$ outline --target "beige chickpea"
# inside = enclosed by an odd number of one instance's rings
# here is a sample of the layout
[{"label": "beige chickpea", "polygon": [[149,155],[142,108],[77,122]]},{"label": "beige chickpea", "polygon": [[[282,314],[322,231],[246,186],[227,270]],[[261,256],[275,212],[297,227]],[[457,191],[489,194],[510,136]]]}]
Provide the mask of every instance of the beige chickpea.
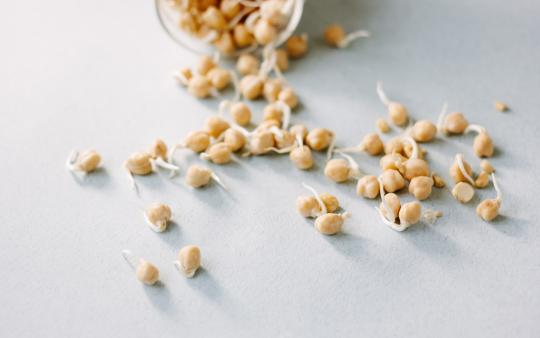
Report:
[{"label": "beige chickpea", "polygon": [[264,82],[263,93],[264,96],[267,101],[272,103],[278,100],[278,97],[282,89],[282,80],[278,78],[271,78],[273,79],[268,79]]},{"label": "beige chickpea", "polygon": [[493,142],[491,138],[487,132],[480,132],[475,138],[473,144],[473,149],[475,154],[479,157],[490,157],[493,155],[494,151],[494,147]]},{"label": "beige chickpea", "polygon": [[208,55],[204,55],[200,57],[196,66],[196,72],[200,75],[207,75],[208,72],[215,67],[217,67],[217,65],[213,59],[209,56]]},{"label": "beige chickpea", "polygon": [[179,270],[184,273],[185,277],[192,278],[200,267],[201,263],[201,253],[199,247],[194,245],[189,245],[184,247],[179,251],[177,260],[176,265]]},{"label": "beige chickpea", "polygon": [[493,173],[495,170],[491,163],[487,160],[483,159],[485,160],[481,160],[480,165],[483,171],[487,172],[489,174]]},{"label": "beige chickpea", "polygon": [[147,285],[154,285],[159,279],[159,272],[158,268],[151,263],[145,260],[141,259],[139,263],[136,268],[136,276],[139,281]]},{"label": "beige chickpea", "polygon": [[276,55],[276,65],[280,71],[284,72],[288,70],[289,66],[289,62],[287,53],[285,50],[280,48],[275,51]]},{"label": "beige chickpea", "polygon": [[318,201],[314,196],[299,196],[296,200],[296,209],[299,214],[306,218],[315,218],[321,214],[321,207]]},{"label": "beige chickpea", "polygon": [[224,17],[222,12],[217,8],[213,6],[209,6],[203,14],[202,12],[201,18],[204,24],[212,29],[221,30],[225,29],[227,27],[227,23]]},{"label": "beige chickpea", "polygon": [[273,130],[271,129],[278,128],[279,130],[280,124],[277,120],[271,119],[269,120],[262,121],[258,126],[257,129],[259,131],[264,131],[262,130],[268,131]]},{"label": "beige chickpea", "polygon": [[308,49],[308,38],[306,33],[301,35],[294,35],[289,38],[286,43],[286,49],[287,53],[290,58],[297,59],[303,57],[306,53]]},{"label": "beige chickpea", "polygon": [[327,148],[331,143],[334,137],[333,132],[327,129],[323,128],[316,128],[310,131],[309,131],[306,137],[306,144],[312,149],[317,151],[321,151]]},{"label": "beige chickpea", "polygon": [[258,98],[262,93],[264,82],[259,76],[255,75],[245,75],[240,82],[240,89],[242,94],[246,99],[250,100],[254,100]]},{"label": "beige chickpea", "polygon": [[207,77],[210,81],[213,87],[219,90],[221,90],[227,87],[231,82],[231,75],[230,71],[227,70],[222,68],[216,67],[214,68],[208,72]]},{"label": "beige chickpea", "polygon": [[235,152],[243,148],[247,141],[246,137],[243,133],[238,130],[233,128],[230,128],[226,130],[224,134],[224,138],[223,142],[229,147],[232,152]]},{"label": "beige chickpea", "polygon": [[367,175],[360,178],[357,183],[356,189],[357,195],[361,196],[365,198],[374,199],[379,195],[380,187],[379,182],[376,176],[371,175]]},{"label": "beige chickpea", "polygon": [[435,124],[430,121],[426,120],[420,120],[414,123],[412,128],[411,135],[416,141],[421,142],[428,142],[432,140],[435,136],[437,132],[437,128]]},{"label": "beige chickpea", "polygon": [[350,177],[351,173],[351,169],[349,163],[344,159],[330,159],[326,164],[324,171],[325,176],[329,178],[333,181],[338,183],[347,181]]},{"label": "beige chickpea", "polygon": [[408,160],[402,155],[398,153],[391,153],[384,156],[380,159],[380,166],[382,170],[393,169],[398,171],[401,173],[405,173],[405,169],[404,162]]},{"label": "beige chickpea", "polygon": [[339,214],[331,213],[327,213],[317,217],[315,221],[315,228],[321,233],[325,235],[333,235],[341,231],[344,221],[344,216]]},{"label": "beige chickpea", "polygon": [[376,126],[379,131],[383,133],[387,133],[390,131],[390,127],[388,123],[385,119],[381,118],[378,118],[376,122]]},{"label": "beige chickpea", "polygon": [[251,45],[254,43],[255,39],[251,32],[250,32],[244,24],[238,24],[234,27],[233,32],[233,38],[235,45],[239,47],[239,48],[243,48]]},{"label": "beige chickpea", "polygon": [[333,47],[338,47],[338,46],[345,38],[346,34],[344,30],[341,25],[337,24],[333,24],[326,27],[324,33],[324,39],[327,44]]},{"label": "beige chickpea", "polygon": [[480,188],[484,188],[488,186],[489,182],[489,175],[487,172],[483,171],[481,171],[478,175],[475,180],[475,187]]},{"label": "beige chickpea", "polygon": [[249,150],[251,154],[256,155],[261,155],[268,152],[270,148],[274,147],[274,136],[272,132],[268,130],[261,130],[252,136],[249,141]]},{"label": "beige chickpea", "polygon": [[476,211],[477,215],[481,217],[484,221],[488,221],[489,222],[495,219],[499,214],[500,204],[501,204],[499,200],[495,199],[485,199],[487,200],[484,200],[477,206]]},{"label": "beige chickpea", "polygon": [[319,197],[322,201],[326,207],[327,211],[327,212],[332,213],[336,211],[340,208],[339,200],[333,195],[329,193],[323,193],[319,195]]},{"label": "beige chickpea", "polygon": [[284,1],[280,0],[266,0],[261,3],[260,8],[261,17],[266,20],[271,24],[277,27],[279,27],[285,24],[287,18],[283,11]]},{"label": "beige chickpea", "polygon": [[508,105],[500,101],[496,101],[494,105],[496,110],[500,112],[504,112],[509,110]]},{"label": "beige chickpea", "polygon": [[295,137],[293,134],[286,130],[279,130],[273,129],[274,133],[274,137],[275,145],[278,149],[290,149],[295,143]]},{"label": "beige chickpea", "polygon": [[198,75],[196,74],[189,80],[188,85],[188,92],[192,95],[198,98],[207,98],[211,93],[212,84],[209,79],[204,76]]},{"label": "beige chickpea", "polygon": [[225,18],[229,20],[235,17],[240,11],[242,6],[238,0],[222,0],[219,5],[220,10]]},{"label": "beige chickpea", "polygon": [[405,106],[399,103],[395,102],[390,102],[388,105],[388,111],[389,117],[392,122],[393,123],[398,126],[403,126],[407,124],[408,120],[408,115],[409,115],[408,111]]},{"label": "beige chickpea", "polygon": [[129,157],[125,163],[126,168],[131,174],[138,175],[147,175],[151,173],[153,169],[152,170],[151,158],[150,154],[142,152],[138,152],[133,154]]},{"label": "beige chickpea", "polygon": [[[458,154],[454,162],[450,168],[449,173],[455,183],[462,182],[468,182],[472,184],[475,182],[472,179],[472,174],[473,174],[471,166]],[[463,165],[464,173],[460,166],[460,159]]]},{"label": "beige chickpea", "polygon": [[459,182],[453,187],[452,192],[452,194],[456,200],[457,200],[462,203],[468,203],[474,196],[475,192],[473,187],[469,183],[463,182]]},{"label": "beige chickpea", "polygon": [[391,139],[384,144],[384,150],[386,154],[390,154],[394,153],[403,154],[404,152],[404,144],[401,137],[397,137]]},{"label": "beige chickpea", "polygon": [[146,209],[145,214],[146,219],[152,230],[159,232],[163,232],[166,228],[168,223],[172,217],[172,212],[169,206],[162,203],[156,203],[158,202],[152,204]]},{"label": "beige chickpea", "polygon": [[422,211],[420,203],[416,201],[411,202],[403,204],[399,211],[399,218],[401,226],[408,226],[416,224],[420,219],[422,215],[421,211]]},{"label": "beige chickpea", "polygon": [[225,119],[221,117],[216,115],[212,115],[207,118],[205,122],[205,130],[208,134],[209,135],[214,138],[218,138],[225,130],[229,129],[230,125],[229,124]]},{"label": "beige chickpea", "polygon": [[216,143],[210,146],[206,153],[202,154],[202,158],[207,159],[217,164],[225,164],[231,162],[231,154],[232,152],[230,147],[226,143],[220,142],[221,143]]},{"label": "beige chickpea", "polygon": [[184,142],[185,147],[195,152],[203,152],[209,147],[210,143],[210,136],[207,132],[203,131],[197,131],[191,132],[186,136]]},{"label": "beige chickpea", "polygon": [[387,206],[388,206],[389,210],[386,209],[385,204],[381,202],[380,206],[379,207],[380,209],[383,213],[386,218],[392,222],[395,222],[396,218],[398,217],[401,206],[401,203],[399,198],[396,194],[392,193],[389,193],[384,195],[384,199]]},{"label": "beige chickpea", "polygon": [[432,173],[432,177],[434,186],[437,188],[444,188],[446,185],[446,183],[442,177],[435,173]]},{"label": "beige chickpea", "polygon": [[156,139],[152,145],[149,150],[149,153],[153,159],[162,158],[160,159],[166,160],[167,156],[168,149],[167,146],[164,141],[160,139]]},{"label": "beige chickpea", "polygon": [[404,176],[407,180],[411,180],[415,177],[420,176],[430,176],[429,169],[429,164],[425,160],[417,158],[410,158],[404,163],[405,167],[405,171]]},{"label": "beige chickpea", "polygon": [[443,129],[446,132],[452,134],[463,134],[468,125],[468,121],[462,113],[458,112],[454,112],[447,115],[444,120]]},{"label": "beige chickpea", "polygon": [[306,137],[308,133],[308,132],[307,128],[304,125],[298,124],[294,125],[288,130],[297,138],[299,138],[303,141]]},{"label": "beige chickpea", "polygon": [[425,200],[431,195],[432,189],[434,183],[432,177],[422,176],[415,176],[410,182],[408,189],[409,189],[409,193],[419,200]]},{"label": "beige chickpea", "polygon": [[375,156],[381,154],[384,150],[384,145],[381,139],[377,133],[370,133],[365,136],[364,137],[361,143],[361,147],[369,154],[373,156]]},{"label": "beige chickpea", "polygon": [[258,73],[260,65],[260,64],[259,60],[254,56],[250,54],[243,54],[239,56],[239,57],[236,64],[236,67],[239,73],[243,76],[251,74],[253,75]]},{"label": "beige chickpea", "polygon": [[388,169],[383,171],[381,178],[383,185],[385,191],[391,193],[399,190],[405,187],[405,180],[401,174],[396,170],[392,169]]},{"label": "beige chickpea", "polygon": [[[408,158],[410,158],[413,154],[414,150],[414,146],[409,143],[405,144],[404,143],[403,151],[403,155]],[[418,151],[416,156],[420,159],[423,159],[426,152],[425,149],[424,149],[419,146],[417,146]]]},{"label": "beige chickpea", "polygon": [[230,113],[233,119],[237,124],[241,126],[245,126],[249,124],[251,120],[252,114],[250,108],[244,103],[240,102],[236,102],[231,105],[230,109]]},{"label": "beige chickpea", "polygon": [[297,168],[303,170],[307,170],[313,167],[314,161],[313,163],[313,158],[311,150],[308,146],[302,145],[301,147],[297,147],[292,150],[289,155],[290,159]]},{"label": "beige chickpea", "polygon": [[264,108],[263,113],[263,120],[266,121],[270,120],[274,120],[281,124],[283,117],[283,113],[281,109],[276,105],[274,104],[269,104]]},{"label": "beige chickpea", "polygon": [[195,188],[199,188],[204,186],[208,184],[212,176],[212,171],[205,167],[197,165],[193,165],[188,168],[186,173],[185,182],[190,186]]},{"label": "beige chickpea", "polygon": [[81,171],[85,173],[89,173],[95,171],[98,167],[101,161],[101,157],[96,151],[92,150],[87,150],[81,154],[75,153],[74,154],[73,158],[69,158],[68,167],[70,170]]},{"label": "beige chickpea", "polygon": [[298,104],[298,99],[293,89],[289,87],[281,90],[278,96],[278,100],[283,102],[288,105],[291,109],[294,109]]},{"label": "beige chickpea", "polygon": [[266,45],[272,42],[276,39],[278,32],[276,28],[271,23],[264,19],[259,19],[255,25],[254,31],[253,33],[255,38],[258,43],[262,45]]},{"label": "beige chickpea", "polygon": [[225,32],[220,35],[218,39],[214,41],[214,44],[216,48],[217,48],[219,52],[225,55],[233,55],[236,49],[236,48],[232,34],[228,32]]}]

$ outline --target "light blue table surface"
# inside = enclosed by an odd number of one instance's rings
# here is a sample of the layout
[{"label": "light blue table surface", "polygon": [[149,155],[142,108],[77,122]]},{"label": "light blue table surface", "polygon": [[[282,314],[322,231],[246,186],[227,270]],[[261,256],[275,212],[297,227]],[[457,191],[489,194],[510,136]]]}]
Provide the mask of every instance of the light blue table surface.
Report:
[{"label": "light blue table surface", "polygon": [[[482,124],[489,130],[498,148],[493,160],[503,192],[502,216],[492,223],[481,222],[474,213],[478,201],[495,195],[492,188],[480,191],[471,204],[459,205],[446,190],[438,190],[423,206],[444,211],[444,216],[433,226],[420,224],[401,234],[382,225],[373,207],[378,203],[356,197],[354,184],[335,185],[322,175],[323,155],[317,157],[317,169],[307,173],[294,169],[286,156],[257,157],[226,166],[211,165],[232,190],[229,195],[215,186],[193,192],[182,184],[183,173],[171,182],[163,174],[138,179],[142,194],[138,200],[131,190],[121,165],[130,153],[146,148],[157,136],[172,144],[191,131],[201,127],[204,119],[217,109],[217,100],[197,101],[176,85],[170,76],[171,69],[194,64],[197,58],[173,43],[158,24],[151,1],[2,1],[0,2],[0,272],[0,337],[538,337],[540,333],[540,243],[538,193],[540,78],[540,2],[532,0],[437,0],[307,1],[299,31],[311,35],[309,56],[293,64],[287,78],[300,95],[303,107],[293,117],[293,121],[335,130],[339,145],[354,145],[386,114],[375,93],[375,82],[382,80],[389,95],[408,106],[414,118],[435,119],[445,99],[451,110],[462,110],[471,122]],[[295,197],[305,193],[301,181],[337,195],[345,209],[353,213],[339,236],[324,237],[294,211]],[[479,162],[471,152],[472,135],[426,145],[432,168],[449,181],[448,168],[456,151],[462,152],[476,169]],[[96,148],[104,158],[104,169],[80,184],[63,167],[70,149]],[[368,29],[373,37],[356,42],[346,50],[327,49],[320,38],[324,26],[337,21],[349,29]],[[119,253],[127,248],[155,263],[161,270],[162,287],[142,287]],[[144,223],[141,210],[156,199],[173,205],[175,224],[164,234],[153,233]],[[178,274],[171,263],[180,247],[194,243],[202,248],[204,270],[189,281]],[[378,159],[357,154],[362,170],[377,173]],[[198,159],[182,151],[177,160],[184,170]],[[512,110],[502,114],[493,109],[495,99],[507,102]],[[262,102],[253,105],[256,119],[261,119]]]}]

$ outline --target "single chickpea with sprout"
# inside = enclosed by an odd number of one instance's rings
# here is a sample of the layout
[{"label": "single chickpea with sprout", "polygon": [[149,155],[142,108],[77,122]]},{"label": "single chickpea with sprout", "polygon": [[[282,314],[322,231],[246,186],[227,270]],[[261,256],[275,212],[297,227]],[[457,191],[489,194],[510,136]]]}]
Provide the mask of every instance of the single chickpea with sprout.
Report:
[{"label": "single chickpea with sprout", "polygon": [[473,150],[475,154],[479,157],[491,157],[494,152],[494,147],[493,142],[490,136],[487,132],[485,128],[479,125],[473,124],[469,124],[463,133],[476,132],[477,136],[474,138],[473,145]]},{"label": "single chickpea with sprout", "polygon": [[159,269],[155,265],[144,259],[136,256],[129,250],[122,250],[122,256],[126,261],[135,272],[137,279],[141,282],[146,285],[154,285],[158,282],[159,278]]},{"label": "single chickpea with sprout", "polygon": [[212,170],[206,167],[199,165],[191,165],[186,172],[185,181],[188,186],[195,188],[201,188],[209,184],[212,179],[214,181],[225,190],[229,190],[228,189],[223,182]]},{"label": "single chickpea with sprout", "polygon": [[346,33],[342,26],[338,24],[333,24],[326,27],[324,33],[324,40],[329,46],[341,49],[348,47],[352,42],[360,38],[365,38],[370,36],[369,32],[365,30],[359,30],[348,33]]},{"label": "single chickpea with sprout", "polygon": [[354,147],[337,148],[333,151],[344,153],[365,152],[371,155],[375,156],[379,155],[384,152],[384,146],[383,142],[380,137],[377,133],[369,133],[363,138],[360,144]]},{"label": "single chickpea with sprout", "polygon": [[404,127],[407,123],[409,119],[409,115],[408,111],[405,106],[400,103],[393,101],[389,99],[384,91],[382,86],[382,82],[379,81],[377,84],[377,93],[382,103],[387,107],[390,120],[393,124],[397,126]]},{"label": "single chickpea with sprout", "polygon": [[411,137],[405,137],[404,140],[409,143],[412,147],[412,152],[410,156],[404,163],[404,177],[409,181],[418,176],[430,176],[430,171],[429,164],[424,160],[419,157],[419,148],[415,140]]},{"label": "single chickpea with sprout", "polygon": [[101,156],[94,150],[88,150],[80,153],[77,151],[72,151],[66,163],[66,167],[69,171],[74,172],[81,172],[85,175],[95,171],[99,166],[101,162]]},{"label": "single chickpea with sprout", "polygon": [[174,263],[175,266],[178,270],[180,272],[188,278],[193,278],[201,265],[201,251],[199,247],[194,245],[189,245],[184,247],[179,251],[177,259]]},{"label": "single chickpea with sprout", "polygon": [[155,202],[150,205],[145,211],[144,216],[147,223],[152,230],[156,232],[162,232],[166,230],[167,226],[170,221],[172,217],[172,213],[171,208],[167,205],[159,202]]},{"label": "single chickpea with sprout", "polygon": [[461,203],[468,203],[474,196],[475,192],[474,188],[475,182],[472,177],[472,169],[470,165],[464,160],[462,154],[456,154],[454,163],[452,165],[449,171],[450,175],[456,184],[452,189],[451,193],[454,198]]},{"label": "single chickpea with sprout", "polygon": [[494,220],[499,214],[499,210],[501,206],[502,200],[502,193],[499,187],[494,173],[491,173],[491,176],[496,193],[497,194],[495,199],[485,199],[477,206],[476,211],[477,215],[485,221],[490,222]]},{"label": "single chickpea with sprout", "polygon": [[358,179],[362,176],[357,163],[351,156],[346,154],[337,152],[345,158],[341,159],[332,159],[327,162],[324,171],[325,176],[336,183],[340,183],[348,181],[350,179]]}]

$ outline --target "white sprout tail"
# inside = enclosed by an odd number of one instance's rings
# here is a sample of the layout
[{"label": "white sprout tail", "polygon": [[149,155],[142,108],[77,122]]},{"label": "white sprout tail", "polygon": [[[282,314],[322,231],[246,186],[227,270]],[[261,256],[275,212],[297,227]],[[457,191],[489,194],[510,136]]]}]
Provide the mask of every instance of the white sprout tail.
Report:
[{"label": "white sprout tail", "polygon": [[496,199],[500,204],[502,201],[502,191],[501,191],[497,181],[494,173],[492,173],[491,176],[494,187],[497,195],[496,194]]},{"label": "white sprout tail", "polygon": [[121,251],[121,253],[126,262],[129,264],[132,269],[136,269],[136,268],[140,261],[140,258],[136,257],[132,252],[133,251],[125,249]]},{"label": "white sprout tail", "polygon": [[437,130],[440,135],[445,135],[446,131],[444,129],[444,121],[447,113],[448,107],[448,103],[445,101],[443,104],[443,106],[440,113],[438,117],[437,124]]},{"label": "white sprout tail", "polygon": [[363,38],[371,36],[367,30],[358,30],[350,33],[346,35],[344,39],[338,42],[338,48],[345,48],[349,46],[351,42],[359,38]]},{"label": "white sprout tail", "polygon": [[463,159],[463,155],[461,154],[456,154],[456,156],[455,158],[458,165],[459,169],[461,173],[469,182],[474,188],[475,184],[475,183],[471,176],[468,174],[464,165]]},{"label": "white sprout tail", "polygon": [[332,134],[332,138],[330,142],[330,144],[327,151],[327,156],[326,161],[328,161],[332,158],[335,146],[336,138],[334,134]]},{"label": "white sprout tail", "polygon": [[224,190],[229,191],[228,187],[224,184],[220,177],[218,176],[213,172],[211,174],[211,178],[220,186],[224,189]]},{"label": "white sprout tail", "polygon": [[301,184],[312,193],[317,201],[321,210],[321,212],[318,216],[326,214],[328,213],[326,206],[320,197],[318,193],[314,188],[304,183]]},{"label": "white sprout tail", "polygon": [[174,177],[179,170],[179,167],[176,166],[170,163],[164,161],[162,158],[159,157],[151,161],[156,165],[156,166],[167,169],[170,171],[170,177]]},{"label": "white sprout tail", "polygon": [[377,81],[377,86],[376,90],[380,100],[385,106],[388,106],[390,103],[390,101],[383,89],[381,80],[378,83]]},{"label": "white sprout tail", "polygon": [[339,154],[347,160],[351,169],[350,168],[350,172],[351,172],[349,176],[357,179],[361,177],[362,175],[359,169],[359,167],[356,161],[350,156],[344,153],[338,152]]}]

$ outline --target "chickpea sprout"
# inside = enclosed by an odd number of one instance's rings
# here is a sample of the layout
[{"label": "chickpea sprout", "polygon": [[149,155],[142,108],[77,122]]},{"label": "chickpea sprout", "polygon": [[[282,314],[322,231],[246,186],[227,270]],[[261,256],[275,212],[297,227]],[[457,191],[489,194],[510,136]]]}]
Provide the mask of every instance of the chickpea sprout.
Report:
[{"label": "chickpea sprout", "polygon": [[418,146],[415,140],[411,137],[405,137],[404,139],[410,143],[412,147],[412,152],[410,158],[404,162],[404,176],[407,180],[411,180],[415,177],[420,176],[429,176],[429,164],[425,160],[418,158],[419,150]]},{"label": "chickpea sprout", "polygon": [[305,138],[306,144],[313,150],[318,151],[322,151],[327,149],[327,161],[331,158],[335,142],[335,136],[333,132],[327,129],[323,128],[316,128],[310,131],[309,131]]},{"label": "chickpea sprout", "polygon": [[358,164],[356,162],[352,157],[343,153],[338,153],[345,158],[343,159],[332,159],[327,162],[324,171],[325,176],[335,182],[339,183],[344,182],[352,178],[357,180],[361,175]]},{"label": "chickpea sprout", "polygon": [[150,174],[154,171],[154,166],[161,167],[170,170],[172,178],[180,168],[170,163],[165,162],[161,157],[154,159],[152,157],[149,153],[145,152],[136,152],[131,155],[124,163],[124,168],[128,174],[128,178],[130,181],[133,188],[138,192],[138,188],[133,176],[134,175],[144,176]]},{"label": "chickpea sprout", "polygon": [[145,219],[147,223],[152,230],[156,232],[164,232],[168,224],[172,217],[172,212],[169,206],[162,203],[156,203],[158,202],[152,204],[148,207],[144,213]]},{"label": "chickpea sprout", "polygon": [[312,187],[302,182],[302,186],[311,192],[313,196],[301,196],[297,198],[296,203],[296,211],[306,218],[314,218],[326,214],[328,211],[326,205],[316,190]]},{"label": "chickpea sprout", "polygon": [[496,171],[495,170],[491,163],[488,160],[484,159],[485,160],[481,160],[480,165],[483,171],[488,172],[486,173],[490,174]]},{"label": "chickpea sprout", "polygon": [[207,151],[200,154],[200,158],[204,160],[208,160],[216,164],[225,164],[231,161],[232,152],[231,148],[227,144],[223,142],[219,142],[212,145],[207,149]]},{"label": "chickpea sprout", "polygon": [[377,92],[380,99],[383,104],[387,107],[388,111],[389,117],[393,124],[397,125],[402,127],[406,125],[409,119],[409,114],[407,109],[401,103],[390,101],[386,94],[383,90],[382,83],[378,81],[377,86]]},{"label": "chickpea sprout", "polygon": [[357,147],[339,148],[335,149],[336,152],[348,153],[353,152],[362,152],[364,151],[373,156],[376,156],[380,154],[384,151],[384,145],[382,141],[377,133],[369,133],[363,138],[361,143]]},{"label": "chickpea sprout", "polygon": [[464,182],[469,182],[473,187],[475,183],[472,177],[472,169],[470,165],[464,160],[462,154],[456,154],[454,162],[449,171],[450,175],[453,179],[455,183]]},{"label": "chickpea sprout", "polygon": [[495,189],[497,194],[495,199],[488,199],[484,200],[477,206],[476,211],[477,215],[485,221],[489,222],[495,219],[499,215],[499,211],[502,201],[502,193],[499,187],[494,173],[492,173],[491,176],[493,183]]},{"label": "chickpea sprout", "polygon": [[92,150],[88,150],[80,154],[76,151],[72,151],[66,163],[67,169],[72,172],[78,171],[86,174],[90,173],[94,171],[98,168],[101,161],[101,157],[96,151]]},{"label": "chickpea sprout", "polygon": [[187,277],[192,278],[200,267],[201,263],[201,256],[200,247],[193,245],[189,245],[184,247],[179,251],[177,260],[174,263],[177,269]]},{"label": "chickpea sprout", "polygon": [[185,181],[187,185],[196,188],[200,188],[205,186],[209,184],[210,180],[213,180],[220,186],[225,190],[229,190],[224,184],[220,178],[210,169],[206,167],[198,165],[191,165],[188,169],[186,173]]},{"label": "chickpea sprout", "polygon": [[369,32],[365,30],[360,30],[354,31],[350,33],[346,33],[341,25],[337,24],[334,24],[327,26],[324,32],[324,38],[327,44],[333,47],[340,48],[345,48],[349,46],[351,42],[359,38],[369,37]]},{"label": "chickpea sprout", "polygon": [[158,282],[159,278],[159,271],[157,267],[151,263],[146,260],[136,256],[129,250],[122,250],[122,256],[126,261],[135,272],[137,279],[141,282],[146,285],[154,285]]},{"label": "chickpea sprout", "polygon": [[494,152],[494,147],[493,142],[491,138],[484,127],[474,124],[470,124],[472,125],[468,125],[464,132],[467,133],[473,131],[478,133],[474,140],[473,145],[473,150],[475,154],[479,157],[491,157]]},{"label": "chickpea sprout", "polygon": [[313,163],[313,158],[311,150],[309,147],[303,144],[303,140],[301,136],[297,134],[296,137],[297,146],[291,150],[289,155],[290,159],[297,168],[303,170],[307,170],[313,167],[314,161]]},{"label": "chickpea sprout", "polygon": [[317,217],[315,220],[315,228],[321,233],[325,235],[334,235],[339,232],[340,232],[344,223],[345,219],[349,218],[352,215],[348,212],[345,212],[341,214],[331,213],[327,213]]}]

